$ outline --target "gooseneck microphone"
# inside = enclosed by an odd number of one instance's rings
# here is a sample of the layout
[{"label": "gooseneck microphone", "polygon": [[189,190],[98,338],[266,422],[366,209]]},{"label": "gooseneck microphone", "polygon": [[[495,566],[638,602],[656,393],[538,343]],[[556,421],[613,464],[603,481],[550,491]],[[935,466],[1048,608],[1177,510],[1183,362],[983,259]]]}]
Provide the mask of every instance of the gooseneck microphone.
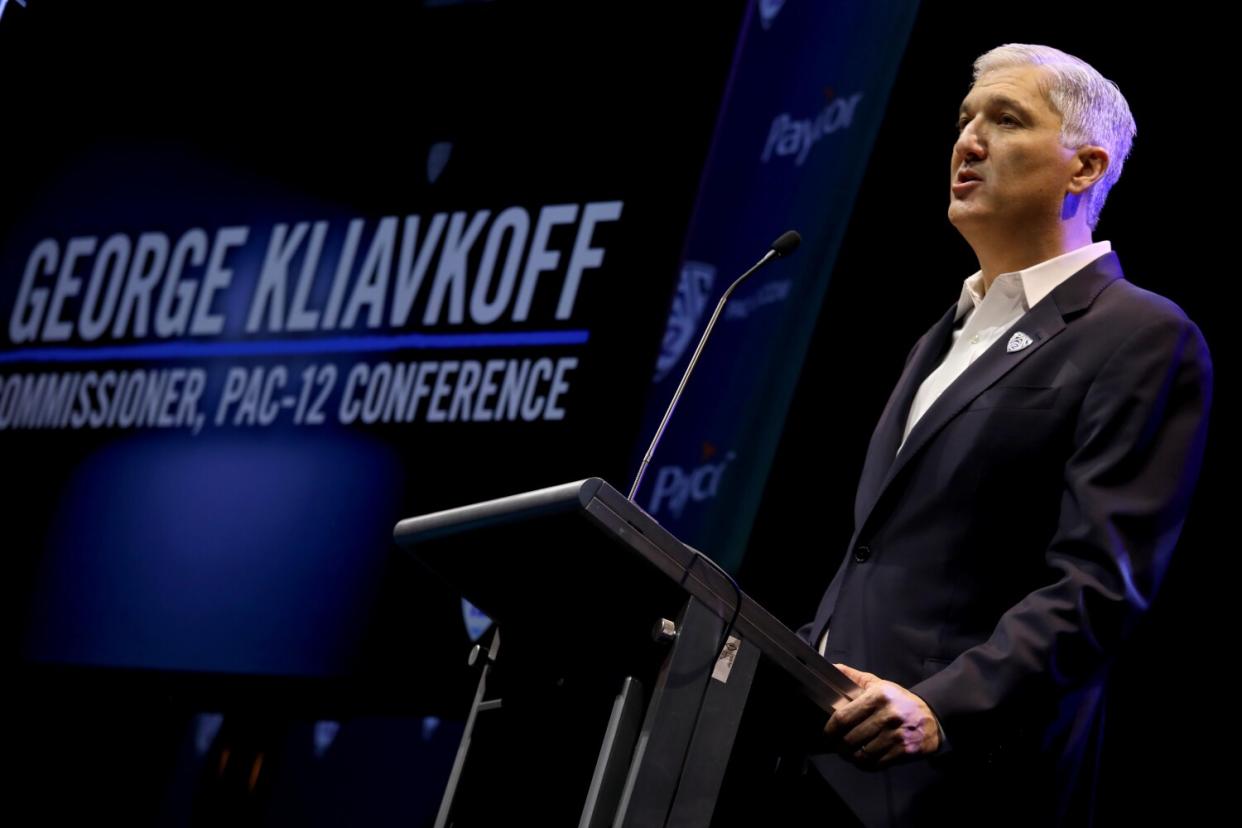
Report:
[{"label": "gooseneck microphone", "polygon": [[758,262],[734,281],[722,295],[711,317],[683,374],[676,390],[641,464],[627,499],[633,502],[647,468],[681,395],[720,314],[723,307],[739,284],[774,258],[787,256],[797,248],[801,240],[800,235],[793,229],[784,233],[771,244],[770,248]]}]

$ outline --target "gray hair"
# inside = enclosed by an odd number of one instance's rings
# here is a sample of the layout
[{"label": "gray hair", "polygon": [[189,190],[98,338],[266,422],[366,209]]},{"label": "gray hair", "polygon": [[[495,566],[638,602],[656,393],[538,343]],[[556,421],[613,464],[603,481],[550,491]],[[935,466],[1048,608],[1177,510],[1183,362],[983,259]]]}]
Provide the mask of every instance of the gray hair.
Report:
[{"label": "gray hair", "polygon": [[1085,61],[1049,46],[1025,44],[1007,44],[994,48],[977,58],[973,67],[973,77],[976,82],[983,74],[994,70],[1036,64],[1047,69],[1048,82],[1044,90],[1049,103],[1062,119],[1060,139],[1064,147],[1075,148],[1089,144],[1104,147],[1109,153],[1109,164],[1104,174],[1084,195],[1088,226],[1094,230],[1108,193],[1119,177],[1136,133],[1136,125],[1127,102],[1116,83],[1107,79]]}]

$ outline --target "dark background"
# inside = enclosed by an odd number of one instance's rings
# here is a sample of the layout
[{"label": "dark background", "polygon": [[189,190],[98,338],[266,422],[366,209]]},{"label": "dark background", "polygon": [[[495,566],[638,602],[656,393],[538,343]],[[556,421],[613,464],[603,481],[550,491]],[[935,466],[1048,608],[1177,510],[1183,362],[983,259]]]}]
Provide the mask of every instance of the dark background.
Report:
[{"label": "dark background", "polygon": [[[1104,211],[1095,239],[1110,239],[1131,281],[1174,299],[1204,331],[1216,364],[1216,396],[1203,477],[1162,594],[1118,664],[1108,728],[1104,824],[1159,815],[1206,816],[1214,810],[1230,735],[1231,694],[1220,656],[1233,629],[1233,547],[1227,513],[1232,450],[1230,274],[1218,251],[1232,229],[1230,74],[1209,60],[1222,22],[1189,9],[1145,11],[1118,2],[1073,9],[927,2],[919,12],[839,257],[738,580],[793,627],[809,618],[850,537],[852,502],[867,440],[912,342],[934,321],[977,265],[970,250],[943,216],[954,118],[975,56],[1002,42],[1048,43],[1085,59],[1121,86],[1139,124],[1134,149]],[[497,176],[520,193],[548,170],[563,178],[565,200],[598,197],[570,186],[584,164],[599,181],[598,141],[606,141],[619,181],[633,168],[660,169],[667,185],[634,197],[689,203],[706,146],[743,3],[670,9],[588,4],[487,4],[457,8],[434,36],[409,12],[364,12],[344,4],[315,11],[265,12],[216,4],[62,4],[32,0],[32,9],[10,8],[0,26],[5,111],[0,146],[3,169],[0,227],[15,224],[46,183],[45,172],[78,151],[77,126],[93,119],[111,124],[116,141],[201,140],[236,170],[303,187],[312,168],[318,195],[379,213],[395,208],[421,178],[393,167],[422,106],[474,112],[503,138],[525,119],[571,110],[579,131],[518,162],[503,155],[479,156],[480,192],[497,195]],[[22,675],[13,712],[18,773],[9,777],[13,804],[41,807],[48,818],[123,813],[132,825],[167,817],[181,774],[187,720],[195,710],[237,709],[238,744],[276,744],[308,721],[344,713],[374,722],[385,738],[410,738],[423,703],[403,706],[401,692],[377,698],[351,685],[275,679],[134,674],[66,668]],[[339,799],[356,803],[403,783],[419,766],[382,771],[365,745],[348,765],[309,786],[337,787]],[[481,98],[429,83],[412,92],[397,80],[407,70],[426,78],[451,75],[500,104],[476,113]],[[22,16],[63,14],[56,37],[33,37]],[[663,136],[689,123],[701,127],[671,155]],[[167,116],[134,123],[115,116],[136,103]],[[619,425],[622,446],[636,440],[633,413]],[[477,205],[470,180],[455,183],[464,205]],[[306,140],[291,148],[280,130],[293,125]],[[676,259],[676,231],[654,255]],[[11,562],[13,584],[24,578],[21,559]],[[174,105],[176,99],[205,101],[201,108]]]}]

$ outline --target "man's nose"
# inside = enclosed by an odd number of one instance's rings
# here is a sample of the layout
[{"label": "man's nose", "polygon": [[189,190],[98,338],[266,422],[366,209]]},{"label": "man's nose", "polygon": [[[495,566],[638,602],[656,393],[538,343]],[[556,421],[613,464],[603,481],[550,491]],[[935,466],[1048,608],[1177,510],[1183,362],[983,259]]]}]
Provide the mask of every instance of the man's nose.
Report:
[{"label": "man's nose", "polygon": [[954,146],[954,151],[960,158],[983,158],[986,154],[986,144],[976,127],[977,120],[972,120],[962,128]]}]

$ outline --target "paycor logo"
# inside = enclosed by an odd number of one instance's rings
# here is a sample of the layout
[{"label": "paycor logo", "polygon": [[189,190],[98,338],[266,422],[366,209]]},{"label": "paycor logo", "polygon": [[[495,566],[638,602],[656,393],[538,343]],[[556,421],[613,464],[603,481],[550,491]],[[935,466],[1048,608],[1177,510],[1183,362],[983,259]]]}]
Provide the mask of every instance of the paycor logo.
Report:
[{"label": "paycor logo", "polygon": [[[688,470],[680,466],[664,466],[659,470],[649,507],[650,514],[656,515],[665,507],[674,517],[680,517],[689,501],[697,503],[716,497],[721,479],[727,467],[735,457],[735,452],[730,451],[718,460],[707,462]],[[716,454],[716,449],[710,444],[704,444],[704,454],[707,459]]]},{"label": "paycor logo", "polygon": [[860,91],[848,97],[831,97],[829,103],[813,118],[794,119],[788,112],[777,115],[773,121],[761,157],[761,162],[767,164],[774,155],[781,157],[793,156],[795,165],[799,166],[803,164],[816,143],[825,136],[852,125],[857,106],[864,95]]}]

